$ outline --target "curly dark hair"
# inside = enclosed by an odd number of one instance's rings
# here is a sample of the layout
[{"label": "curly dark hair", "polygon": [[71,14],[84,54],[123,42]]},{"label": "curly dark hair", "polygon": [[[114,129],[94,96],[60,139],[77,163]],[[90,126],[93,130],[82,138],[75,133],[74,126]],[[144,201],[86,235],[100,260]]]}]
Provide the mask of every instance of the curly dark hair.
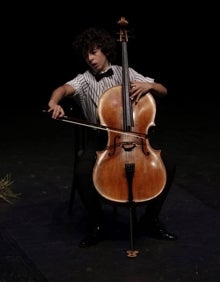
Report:
[{"label": "curly dark hair", "polygon": [[83,57],[85,59],[89,51],[91,51],[95,48],[100,48],[101,50],[106,56],[109,61],[112,62],[115,60],[116,56],[116,41],[111,35],[111,34],[102,28],[95,27],[91,27],[87,29],[77,37],[73,43],[73,47],[77,53],[81,54]]}]

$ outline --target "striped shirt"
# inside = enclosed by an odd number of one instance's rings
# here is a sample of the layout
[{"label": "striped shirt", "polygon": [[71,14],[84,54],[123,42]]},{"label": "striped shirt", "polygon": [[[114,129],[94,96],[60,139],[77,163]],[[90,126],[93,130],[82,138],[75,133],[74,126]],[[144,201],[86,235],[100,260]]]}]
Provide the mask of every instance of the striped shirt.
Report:
[{"label": "striped shirt", "polygon": [[[122,85],[122,67],[118,65],[111,65],[114,74],[112,76],[103,78],[99,81],[97,81],[94,75],[88,70],[81,74],[78,74],[75,78],[65,83],[72,86],[76,90],[73,96],[80,105],[84,114],[84,115],[88,122],[94,123],[98,123],[97,106],[98,106],[99,98],[105,91],[114,86],[118,86]],[[129,67],[129,77],[130,81],[136,80],[139,81],[144,81],[153,82],[154,80],[148,77],[145,77],[137,72],[133,69]]]}]

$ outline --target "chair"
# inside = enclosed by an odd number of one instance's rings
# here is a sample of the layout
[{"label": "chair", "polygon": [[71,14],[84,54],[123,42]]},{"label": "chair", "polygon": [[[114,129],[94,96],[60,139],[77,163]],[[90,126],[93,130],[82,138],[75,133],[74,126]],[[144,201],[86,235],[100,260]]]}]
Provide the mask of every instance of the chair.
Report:
[{"label": "chair", "polygon": [[70,196],[68,206],[68,215],[71,216],[72,214],[72,210],[75,198],[76,187],[75,186],[75,167],[78,160],[84,149],[85,143],[87,139],[86,138],[86,129],[82,126],[83,127],[78,126],[74,126],[74,146],[73,165],[73,173],[71,187]]}]

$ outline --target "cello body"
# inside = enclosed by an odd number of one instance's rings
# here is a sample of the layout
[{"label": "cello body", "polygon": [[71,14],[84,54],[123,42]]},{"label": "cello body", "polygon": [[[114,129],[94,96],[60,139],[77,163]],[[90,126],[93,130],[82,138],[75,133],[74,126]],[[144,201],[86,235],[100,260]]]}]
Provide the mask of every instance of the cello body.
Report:
[{"label": "cello body", "polygon": [[[160,156],[160,150],[156,150],[151,147],[149,140],[147,136],[150,127],[155,126],[154,121],[156,113],[156,108],[155,101],[152,95],[149,93],[139,99],[138,104],[132,103],[132,112],[134,124],[129,132],[139,132],[133,135],[122,133],[116,133],[108,130],[108,142],[106,148],[102,151],[97,151],[97,157],[93,172],[93,179],[94,185],[100,195],[110,201],[124,204],[135,203],[143,203],[158,196],[162,191],[166,183],[166,170]],[[109,89],[102,94],[99,101],[98,112],[101,124],[109,127],[123,129],[124,128],[123,119],[123,104],[122,100],[123,94],[123,88],[120,86],[116,86]]]}]

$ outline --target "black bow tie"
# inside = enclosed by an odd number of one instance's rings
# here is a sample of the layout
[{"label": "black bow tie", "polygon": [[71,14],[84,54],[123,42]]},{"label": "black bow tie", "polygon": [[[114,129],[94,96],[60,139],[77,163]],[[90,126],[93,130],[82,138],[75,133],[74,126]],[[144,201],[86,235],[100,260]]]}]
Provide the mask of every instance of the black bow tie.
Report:
[{"label": "black bow tie", "polygon": [[97,81],[99,81],[104,77],[108,77],[113,75],[113,71],[111,68],[106,71],[107,72],[99,73],[95,74],[95,77]]}]

